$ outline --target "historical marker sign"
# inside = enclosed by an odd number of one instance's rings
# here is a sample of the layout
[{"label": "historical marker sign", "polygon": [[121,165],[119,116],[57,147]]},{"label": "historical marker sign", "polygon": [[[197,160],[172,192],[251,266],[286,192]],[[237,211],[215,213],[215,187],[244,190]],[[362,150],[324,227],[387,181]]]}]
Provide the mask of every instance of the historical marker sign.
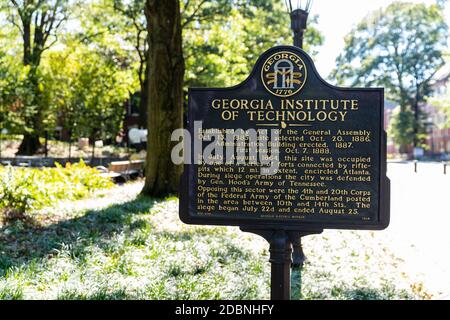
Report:
[{"label": "historical marker sign", "polygon": [[[331,228],[356,229],[383,229],[389,224],[389,181],[386,176],[386,137],[383,128],[383,88],[340,88],[329,85],[318,74],[310,57],[303,50],[290,46],[280,46],[269,49],[258,60],[250,76],[242,83],[232,88],[193,88],[189,89],[188,126],[192,148],[185,156],[189,164],[185,164],[180,193],[180,217],[185,223],[253,227],[281,228],[288,230],[301,230]],[[231,157],[226,148],[231,141],[236,143],[235,152]]]}]

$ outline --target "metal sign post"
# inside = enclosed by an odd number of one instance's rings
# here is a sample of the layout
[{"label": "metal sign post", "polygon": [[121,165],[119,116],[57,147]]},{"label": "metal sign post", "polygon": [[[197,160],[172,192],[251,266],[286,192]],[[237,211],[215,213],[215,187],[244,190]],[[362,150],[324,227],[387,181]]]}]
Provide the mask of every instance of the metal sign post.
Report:
[{"label": "metal sign post", "polygon": [[[330,85],[319,76],[310,57],[302,50],[294,46],[278,46],[270,49],[261,55],[249,77],[241,84],[228,88],[190,88],[186,131],[188,137],[185,141],[193,147],[186,157],[180,188],[180,219],[187,224],[239,226],[241,230],[262,236],[270,244],[271,282],[271,299],[291,299],[291,271],[298,279],[305,258],[301,244],[302,236],[319,233],[328,228],[339,229],[380,230],[389,225],[389,198],[390,182],[386,175],[386,136],[383,125],[384,92],[382,88],[341,88]],[[271,174],[264,173],[270,141],[271,148],[278,148],[277,170]],[[255,162],[246,161],[238,162],[238,148],[246,150],[243,156],[249,159],[256,153]],[[244,147],[234,146],[235,137],[244,142]],[[250,146],[259,146],[257,151],[250,152]],[[232,135],[230,141],[226,140],[228,134]],[[243,139],[236,135],[243,134]]]},{"label": "metal sign post", "polygon": [[[254,229],[242,227],[240,229],[244,232],[248,232],[256,234],[264,238],[270,245],[269,249],[270,255],[269,261],[271,264],[271,300],[290,300],[291,298],[292,287],[291,278],[291,266],[292,268],[292,274],[301,270],[303,263],[301,260],[293,261],[293,254],[294,248],[301,250],[301,244],[299,247],[298,242],[301,241],[301,237],[311,234],[317,234],[322,232],[322,230],[308,231],[289,231],[281,229],[266,230],[262,229]],[[295,258],[300,259],[304,257],[303,252],[297,252]],[[295,242],[296,247],[293,246]]]},{"label": "metal sign post", "polygon": [[[293,32],[293,45],[302,49],[303,49],[303,45],[304,33],[307,28],[307,21],[310,10],[311,10],[312,2],[311,0],[306,1],[305,7],[301,7],[299,2],[297,3],[297,7],[293,6],[292,1],[286,1],[286,6],[288,11],[290,15],[291,23],[291,28]],[[292,277],[293,279],[299,282],[298,286],[300,292],[301,289],[301,274],[304,263],[306,261],[306,257],[304,254],[302,246],[301,237],[302,237],[301,233],[291,234],[293,250]],[[298,288],[294,284],[293,288]],[[300,296],[301,292],[297,295]]]}]

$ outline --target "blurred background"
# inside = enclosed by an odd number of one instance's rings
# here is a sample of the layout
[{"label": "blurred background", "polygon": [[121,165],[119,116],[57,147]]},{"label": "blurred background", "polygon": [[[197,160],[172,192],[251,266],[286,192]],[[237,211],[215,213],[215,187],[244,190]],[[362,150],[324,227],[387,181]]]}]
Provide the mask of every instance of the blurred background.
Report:
[{"label": "blurred background", "polygon": [[[0,8],[0,84],[1,130],[0,157],[4,163],[35,164],[28,159],[13,160],[17,156],[35,156],[57,158],[61,161],[82,157],[89,162],[102,157],[107,162],[145,149],[147,121],[149,62],[149,29],[142,0],[84,0],[14,1],[2,0]],[[450,73],[447,39],[450,10],[445,1],[411,1],[400,3],[385,0],[347,1],[314,1],[304,36],[304,49],[313,57],[320,74],[332,84],[350,86],[385,86],[385,127],[389,134],[388,153],[390,159],[448,160],[450,149],[448,78]],[[284,1],[214,1],[180,1],[183,53],[185,68],[183,88],[185,95],[188,87],[220,87],[234,85],[246,78],[259,54],[273,45],[292,43],[289,15]],[[305,6],[306,1],[291,1],[295,7]]]}]

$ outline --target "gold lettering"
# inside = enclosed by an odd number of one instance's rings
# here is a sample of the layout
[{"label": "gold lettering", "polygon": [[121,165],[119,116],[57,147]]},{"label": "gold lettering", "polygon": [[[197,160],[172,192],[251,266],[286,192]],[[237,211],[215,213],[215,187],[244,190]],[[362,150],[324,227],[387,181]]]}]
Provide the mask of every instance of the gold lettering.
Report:
[{"label": "gold lettering", "polygon": [[215,109],[219,109],[220,107],[220,100],[218,99],[216,99],[212,101],[212,107]]}]

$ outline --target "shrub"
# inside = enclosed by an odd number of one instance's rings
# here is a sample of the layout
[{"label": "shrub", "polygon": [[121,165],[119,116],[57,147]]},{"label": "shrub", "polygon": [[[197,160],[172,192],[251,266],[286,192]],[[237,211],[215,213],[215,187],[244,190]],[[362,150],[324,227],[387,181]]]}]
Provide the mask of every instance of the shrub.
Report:
[{"label": "shrub", "polygon": [[43,201],[45,199],[44,190],[39,187],[37,176],[34,170],[16,169],[9,167],[9,168],[0,170],[0,208],[6,210],[17,211],[18,213],[22,213],[39,208],[44,204]]},{"label": "shrub", "polygon": [[0,167],[0,209],[6,219],[15,219],[19,218],[25,214],[42,208],[48,206],[61,199],[72,200],[82,199],[90,195],[94,190],[109,188],[114,184],[108,178],[100,176],[97,170],[88,166],[82,161],[78,163],[74,164],[68,164],[64,167],[58,164],[55,168],[34,169],[26,168]]}]

